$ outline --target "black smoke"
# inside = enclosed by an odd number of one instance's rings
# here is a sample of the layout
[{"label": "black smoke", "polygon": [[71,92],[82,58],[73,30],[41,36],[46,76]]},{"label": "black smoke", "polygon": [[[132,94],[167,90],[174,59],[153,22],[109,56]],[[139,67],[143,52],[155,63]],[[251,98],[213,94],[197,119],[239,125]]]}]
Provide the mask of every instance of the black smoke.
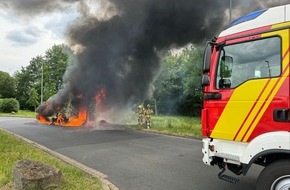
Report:
[{"label": "black smoke", "polygon": [[[75,63],[71,64],[65,75],[63,89],[61,90],[49,100],[52,105],[48,107],[43,105],[38,108],[38,111],[47,116],[51,115],[70,101],[74,107],[83,106],[89,106],[94,98],[102,89],[106,89],[106,95],[103,101],[104,106],[108,109],[123,107],[129,104],[139,102],[148,97],[151,84],[159,68],[160,63],[158,53],[173,47],[181,47],[189,43],[198,44],[218,34],[228,21],[228,15],[229,1],[223,0],[114,0],[103,1],[93,0],[84,1],[70,0],[54,1],[29,0],[25,1],[21,0],[13,0],[6,3],[2,3],[3,6],[31,14],[35,9],[34,13],[42,13],[60,9],[72,5],[77,6],[81,16],[74,21],[67,30],[68,42],[72,47],[80,47],[81,51],[77,53]],[[233,14],[244,14],[262,8],[275,5],[272,1],[260,1],[256,0],[251,3],[238,1],[239,3],[233,1]],[[102,19],[97,16],[99,12],[89,13],[92,2],[94,4],[106,5],[110,4],[106,10],[109,16]],[[278,6],[281,1],[276,3]]]},{"label": "black smoke", "polygon": [[[173,46],[182,46],[191,42],[198,43],[211,36],[220,29],[218,23],[224,20],[225,15],[224,10],[224,4],[216,2],[212,7],[212,2],[203,0],[198,2],[186,0],[149,0],[143,1],[139,0],[127,0],[123,1],[111,1],[118,13],[107,20],[100,20],[92,16],[86,15],[78,19],[76,23],[69,28],[68,33],[71,45],[78,45],[84,48],[77,56],[78,64],[66,75],[68,84],[56,95],[50,101],[57,102],[53,108],[59,106],[75,99],[81,93],[87,107],[96,95],[102,88],[106,88],[106,97],[104,101],[106,109],[115,108],[121,108],[133,102],[139,102],[147,98],[151,83],[159,68],[159,61],[158,52]],[[213,11],[217,15],[212,15]],[[201,13],[200,9],[204,9]]]}]

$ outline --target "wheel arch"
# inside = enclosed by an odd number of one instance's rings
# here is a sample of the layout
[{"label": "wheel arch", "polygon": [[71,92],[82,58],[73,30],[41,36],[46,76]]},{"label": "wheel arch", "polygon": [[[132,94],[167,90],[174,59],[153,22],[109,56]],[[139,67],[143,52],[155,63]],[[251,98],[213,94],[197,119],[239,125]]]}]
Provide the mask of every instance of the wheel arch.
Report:
[{"label": "wheel arch", "polygon": [[262,134],[258,136],[248,143],[248,144],[241,157],[241,158],[240,162],[243,163],[247,164],[257,155],[267,151],[274,152],[278,150],[283,151],[283,150],[290,151],[290,132],[286,131],[274,131],[276,132],[271,132]]},{"label": "wheel arch", "polygon": [[266,150],[262,152],[259,153],[252,158],[248,164],[242,163],[243,169],[243,175],[246,175],[249,169],[253,163],[264,166],[266,166],[278,160],[289,159],[290,161],[290,150],[280,149],[272,149],[270,150]]}]

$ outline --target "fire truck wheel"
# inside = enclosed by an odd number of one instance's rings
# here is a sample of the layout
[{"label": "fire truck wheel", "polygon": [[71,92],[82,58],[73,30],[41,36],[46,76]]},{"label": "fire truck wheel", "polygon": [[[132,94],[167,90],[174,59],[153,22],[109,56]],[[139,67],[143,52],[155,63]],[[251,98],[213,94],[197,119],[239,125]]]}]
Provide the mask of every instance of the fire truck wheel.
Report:
[{"label": "fire truck wheel", "polygon": [[290,188],[290,160],[282,160],[274,162],[273,163],[265,167],[261,173],[260,174],[257,181],[257,190],[267,190],[265,189],[274,190],[289,190]]}]

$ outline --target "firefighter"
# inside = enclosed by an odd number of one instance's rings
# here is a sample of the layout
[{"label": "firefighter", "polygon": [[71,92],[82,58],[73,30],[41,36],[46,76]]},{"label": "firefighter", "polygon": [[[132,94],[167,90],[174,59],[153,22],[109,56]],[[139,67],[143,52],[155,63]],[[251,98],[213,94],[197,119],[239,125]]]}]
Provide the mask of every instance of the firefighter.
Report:
[{"label": "firefighter", "polygon": [[140,104],[138,107],[138,124],[141,125],[144,123],[144,117],[145,111],[144,107]]},{"label": "firefighter", "polygon": [[147,129],[151,128],[151,115],[153,112],[153,110],[151,109],[149,104],[148,104],[145,110],[145,117],[146,125]]}]

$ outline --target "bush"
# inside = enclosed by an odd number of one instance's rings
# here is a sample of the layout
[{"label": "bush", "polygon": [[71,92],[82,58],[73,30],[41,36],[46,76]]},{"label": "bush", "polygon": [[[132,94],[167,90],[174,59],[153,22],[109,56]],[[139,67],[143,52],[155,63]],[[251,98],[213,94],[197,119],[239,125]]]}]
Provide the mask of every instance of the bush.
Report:
[{"label": "bush", "polygon": [[0,100],[0,111],[5,113],[18,112],[19,108],[19,103],[16,99],[12,98],[7,98],[9,99],[4,99]]}]

